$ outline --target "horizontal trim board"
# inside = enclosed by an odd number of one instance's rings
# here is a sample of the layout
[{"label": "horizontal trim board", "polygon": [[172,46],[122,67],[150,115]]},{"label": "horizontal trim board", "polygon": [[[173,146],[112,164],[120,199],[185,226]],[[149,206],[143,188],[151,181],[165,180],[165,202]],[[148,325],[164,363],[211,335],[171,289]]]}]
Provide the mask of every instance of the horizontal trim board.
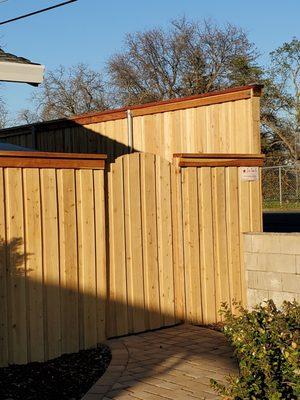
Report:
[{"label": "horizontal trim board", "polygon": [[203,159],[232,159],[230,158],[237,159],[264,159],[266,155],[262,154],[255,154],[237,153],[239,154],[231,153],[176,153],[172,155],[174,158]]},{"label": "horizontal trim board", "polygon": [[223,159],[225,160],[210,160],[194,161],[190,161],[182,160],[184,161],[179,161],[178,166],[181,167],[236,167],[257,166],[263,166],[264,161],[261,159],[243,159],[231,160],[227,160]]},{"label": "horizontal trim board", "polygon": [[105,169],[105,163],[106,155],[90,154],[79,154],[59,153],[37,152],[28,152],[2,151],[0,154],[0,167],[35,168],[44,168],[67,169]]},{"label": "horizontal trim board", "polygon": [[162,105],[156,105],[145,109],[133,110],[132,114],[134,117],[152,114],[159,113],[168,112],[198,107],[205,106],[227,102],[232,101],[242,100],[251,98],[251,90],[247,90],[241,92],[224,94],[212,97],[206,98],[198,98],[190,100],[186,100],[185,102],[179,103],[174,103]]},{"label": "horizontal trim board", "polygon": [[[179,103],[183,104],[188,101],[198,100],[202,100],[210,98],[217,96],[224,96],[225,99],[227,94],[236,94],[236,101],[242,96],[238,92],[244,92],[244,96],[260,96],[262,89],[263,85],[246,85],[248,86],[243,86],[225,89],[224,90],[216,91],[178,98],[148,103],[125,107],[119,109],[103,111],[104,112],[95,112],[76,116],[69,119],[77,122],[84,118],[109,115],[125,112],[123,118],[126,118],[126,111],[129,110],[133,111],[133,115],[137,116],[139,110],[156,107],[160,107],[173,104],[174,109],[178,109],[174,104]],[[149,112],[150,114],[153,112]]]},{"label": "horizontal trim board", "polygon": [[20,158],[16,159],[1,157],[0,160],[0,167],[23,168],[42,168],[65,169],[96,169],[101,170],[105,169],[105,164],[104,160],[83,160],[61,159],[37,159],[39,158],[32,159]]},{"label": "horizontal trim board", "polygon": [[127,110],[131,110],[133,117],[178,110],[198,107],[232,101],[236,101],[261,95],[262,85],[249,85],[240,87],[226,89],[221,91],[211,92],[192,96],[161,101],[132,106],[124,107],[119,109],[96,112],[79,115],[74,117],[42,122],[38,123],[8,128],[0,130],[0,138],[11,131],[18,131],[22,132],[34,126],[37,131],[44,131],[54,129],[60,129],[64,127],[69,127],[81,125],[86,125],[114,120],[125,119]]}]

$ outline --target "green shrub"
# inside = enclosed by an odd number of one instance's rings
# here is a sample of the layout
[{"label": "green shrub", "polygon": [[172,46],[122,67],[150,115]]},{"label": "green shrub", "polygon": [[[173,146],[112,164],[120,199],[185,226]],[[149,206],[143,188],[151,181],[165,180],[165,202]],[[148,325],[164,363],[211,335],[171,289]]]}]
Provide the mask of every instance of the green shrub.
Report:
[{"label": "green shrub", "polygon": [[271,299],[262,305],[255,307],[251,312],[236,304],[238,313],[233,314],[228,305],[223,304],[221,312],[224,318],[224,326],[223,330],[233,347],[239,363],[240,376],[227,376],[227,385],[223,385],[211,379],[212,387],[224,398],[238,400],[268,400],[291,399],[300,399],[300,305],[296,302],[284,302],[279,310]]}]

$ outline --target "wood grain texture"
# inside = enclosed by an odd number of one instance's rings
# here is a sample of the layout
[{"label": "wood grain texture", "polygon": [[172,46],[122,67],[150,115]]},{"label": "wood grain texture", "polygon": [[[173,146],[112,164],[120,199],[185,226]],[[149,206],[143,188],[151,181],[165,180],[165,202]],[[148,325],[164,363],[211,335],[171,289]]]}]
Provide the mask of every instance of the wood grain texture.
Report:
[{"label": "wood grain texture", "polygon": [[[21,364],[33,361],[41,361],[57,357],[64,353],[73,352],[93,346],[105,338],[106,274],[106,268],[104,172],[100,170],[73,169],[15,168],[0,169],[0,202],[2,206],[0,214],[1,255],[0,270],[0,303],[3,314],[0,330],[0,365],[11,363]],[[96,208],[95,201],[99,202]]]},{"label": "wood grain texture", "polygon": [[[236,88],[225,91],[154,103],[131,107],[133,127],[133,151],[153,153],[171,161],[174,153],[253,153],[260,153],[259,118],[259,104],[260,100],[255,85],[246,87]],[[130,152],[128,140],[126,109],[95,113],[75,117],[71,120],[63,120],[39,124],[35,125],[36,150],[86,153],[107,153],[110,161],[114,161],[117,157]],[[31,133],[32,126],[25,126],[0,131],[0,137],[4,141],[26,146],[32,138]],[[71,165],[71,161],[63,159],[62,167],[77,167]],[[93,162],[88,160],[86,167]],[[98,165],[103,164],[100,160]]]},{"label": "wood grain texture", "polygon": [[25,363],[28,361],[29,341],[27,325],[28,317],[28,302],[26,292],[26,250],[24,240],[24,218],[23,207],[16,207],[16,205],[23,205],[24,200],[23,193],[23,183],[22,170],[18,168],[5,169],[5,186],[6,208],[6,235],[7,267],[8,297],[9,304],[8,323],[9,351],[8,362],[13,363]]},{"label": "wood grain texture", "polygon": [[179,98],[131,106],[113,110],[108,110],[100,112],[93,112],[75,116],[74,117],[49,121],[9,128],[1,129],[1,137],[10,137],[15,136],[18,132],[23,131],[28,135],[32,135],[32,126],[36,131],[41,131],[60,129],[67,127],[71,127],[75,125],[84,125],[117,120],[126,118],[126,112],[129,108],[133,113],[143,115],[151,114],[159,112],[179,110],[204,105],[208,105],[240,100],[254,97],[259,98],[262,90],[262,85],[249,85],[239,87],[224,89],[220,91],[216,91]]},{"label": "wood grain texture", "polygon": [[[105,171],[96,169],[10,168],[0,169],[0,234],[2,249],[0,264],[0,302],[5,318],[0,323],[0,365],[46,360],[64,354],[95,346],[104,339],[169,326],[182,320],[201,325],[220,321],[219,310],[222,302],[242,301],[245,305],[245,275],[243,261],[243,232],[262,230],[261,181],[242,181],[240,167],[232,166],[226,158],[221,158],[228,165],[187,167],[181,168],[156,154],[134,153],[120,157]],[[157,119],[156,124],[161,125],[163,120]],[[182,159],[191,156],[182,154]],[[236,155],[242,159],[247,155]]]},{"label": "wood grain texture", "polygon": [[5,183],[4,172],[2,168],[0,170],[0,242],[0,248],[1,252],[0,263],[0,308],[2,316],[0,322],[0,365],[6,365],[8,358],[8,352],[9,346],[8,329],[9,295],[7,285],[7,257],[6,234],[6,217],[5,213],[6,207],[5,192],[4,181]]},{"label": "wood grain texture", "polygon": [[[41,198],[42,220],[42,226],[43,230],[42,234],[43,254],[44,296],[45,301],[44,308],[44,317],[45,325],[44,329],[45,335],[45,359],[58,357],[62,353],[61,332],[61,317],[60,312],[61,302],[60,279],[59,244],[59,234],[58,223],[59,219],[58,210],[57,183],[57,177],[55,169],[43,169],[40,171],[41,179]],[[45,235],[45,228],[47,232]]]},{"label": "wood grain texture", "polygon": [[43,288],[43,270],[42,247],[41,205],[40,184],[39,169],[23,169],[23,176],[25,224],[25,249],[27,255],[26,266],[26,292],[28,303],[27,307],[28,319],[28,327],[30,358],[37,361],[44,361],[44,329]]}]

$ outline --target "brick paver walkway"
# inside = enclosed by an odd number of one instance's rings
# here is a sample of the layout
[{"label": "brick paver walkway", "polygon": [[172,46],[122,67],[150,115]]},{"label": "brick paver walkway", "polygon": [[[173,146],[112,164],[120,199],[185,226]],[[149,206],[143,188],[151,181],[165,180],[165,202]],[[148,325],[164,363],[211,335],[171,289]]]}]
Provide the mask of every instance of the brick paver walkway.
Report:
[{"label": "brick paver walkway", "polygon": [[208,329],[186,325],[177,326],[153,332],[149,332],[108,341],[112,348],[112,361],[109,368],[102,378],[98,381],[84,398],[84,400],[116,399],[133,400],[139,399],[148,400],[163,400],[170,399],[174,400],[197,399],[219,399],[211,388],[209,382],[210,378],[215,378],[220,381],[224,381],[224,375],[237,373],[237,366],[225,338],[221,333]]}]

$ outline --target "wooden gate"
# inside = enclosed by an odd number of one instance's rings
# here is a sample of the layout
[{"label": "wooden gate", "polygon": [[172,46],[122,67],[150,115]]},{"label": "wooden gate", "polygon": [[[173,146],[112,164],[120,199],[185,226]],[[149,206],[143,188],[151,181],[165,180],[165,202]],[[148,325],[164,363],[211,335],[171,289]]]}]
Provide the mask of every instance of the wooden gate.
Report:
[{"label": "wooden gate", "polygon": [[130,332],[136,332],[174,324],[175,320],[176,273],[174,247],[174,193],[175,167],[167,161],[156,155],[135,153],[118,158],[116,163],[112,164],[108,177],[109,227],[109,272],[109,314],[108,328],[109,336],[116,336]]},{"label": "wooden gate", "polygon": [[262,230],[260,180],[252,181],[241,180],[240,170],[242,166],[262,165],[262,156],[250,155],[216,155],[213,159],[191,158],[183,158],[175,165],[156,155],[145,153],[136,153],[118,158],[108,173],[109,268],[107,330],[108,336],[116,336],[171,325],[180,320],[196,323],[213,323],[220,319],[218,312],[222,302],[245,301],[245,277],[243,265],[243,253],[242,232]]}]

